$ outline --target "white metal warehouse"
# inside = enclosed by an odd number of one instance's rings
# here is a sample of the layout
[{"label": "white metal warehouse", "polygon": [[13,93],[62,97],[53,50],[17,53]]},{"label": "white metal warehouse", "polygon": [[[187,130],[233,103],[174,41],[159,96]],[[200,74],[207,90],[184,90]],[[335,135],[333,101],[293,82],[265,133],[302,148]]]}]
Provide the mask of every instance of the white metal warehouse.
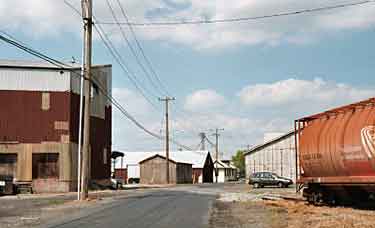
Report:
[{"label": "white metal warehouse", "polygon": [[286,177],[292,179],[295,183],[296,177],[296,157],[295,142],[294,131],[281,135],[272,139],[268,140],[264,143],[254,147],[246,152],[245,156],[246,176],[249,177],[252,173],[257,172],[267,171],[275,173],[281,176]]}]

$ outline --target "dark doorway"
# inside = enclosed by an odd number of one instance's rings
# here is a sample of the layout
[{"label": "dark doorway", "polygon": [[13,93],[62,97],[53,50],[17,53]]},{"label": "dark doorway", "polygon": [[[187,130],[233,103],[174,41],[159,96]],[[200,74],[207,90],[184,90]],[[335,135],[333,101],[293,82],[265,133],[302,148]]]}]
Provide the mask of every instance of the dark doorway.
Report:
[{"label": "dark doorway", "polygon": [[17,154],[0,154],[0,177],[3,176],[10,178],[12,178],[12,179],[16,177],[17,165]]}]

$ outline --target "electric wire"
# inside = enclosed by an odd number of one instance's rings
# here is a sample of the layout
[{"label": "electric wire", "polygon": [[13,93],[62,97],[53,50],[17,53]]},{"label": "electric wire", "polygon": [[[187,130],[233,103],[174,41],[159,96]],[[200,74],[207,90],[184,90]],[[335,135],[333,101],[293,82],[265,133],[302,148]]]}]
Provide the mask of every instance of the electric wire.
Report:
[{"label": "electric wire", "polygon": [[[109,51],[112,56],[125,72],[126,73],[127,73],[126,69],[121,63],[121,59],[117,58],[116,53],[121,57],[117,51],[114,47],[114,46],[103,31],[103,30],[100,25],[96,26],[95,22],[94,24],[94,28],[100,37],[102,41]],[[136,81],[131,78],[128,74],[126,74],[133,83],[133,84],[145,99],[158,111],[158,109],[155,105],[155,104],[151,102],[137,85]],[[169,141],[170,141],[174,144],[189,150],[193,150],[191,148],[182,144],[178,142],[172,138],[171,137]],[[68,1],[64,0],[64,3],[68,6],[73,10],[74,10],[77,15],[81,16],[81,14],[79,10],[78,10],[71,4]],[[95,15],[94,17],[93,15],[94,21],[96,21]]]},{"label": "electric wire", "polygon": [[[119,26],[121,36],[126,43],[135,59],[137,63],[140,67],[150,83],[151,86],[155,88],[160,94],[164,94],[164,93],[154,81],[151,77],[149,73],[146,69],[142,62],[140,60],[136,52],[131,43],[127,37],[121,25],[117,23],[118,28]],[[118,23],[118,19],[114,10],[109,0],[106,0],[106,3],[114,20]]]},{"label": "electric wire", "polygon": [[[109,52],[110,54],[120,66],[120,67],[126,76],[130,81],[141,96],[157,111],[159,111],[159,107],[148,98],[145,93],[146,92],[153,97],[158,97],[153,94],[152,94],[145,88],[141,86],[141,82],[140,84],[135,76],[135,75],[125,63],[125,62],[122,57],[109,38],[100,25],[96,25],[95,23],[96,19],[93,15],[94,21],[94,25],[93,27],[99,36],[102,41],[102,42]],[[64,3],[74,11],[77,15],[81,17],[82,14],[81,14],[79,10],[74,7],[71,3],[66,0],[64,0]]]},{"label": "electric wire", "polygon": [[[59,67],[59,69],[65,70],[70,72],[79,77],[83,77],[79,73],[73,70],[71,66],[62,62],[52,58],[44,54],[19,43],[0,34],[0,39],[7,43],[12,45],[30,54],[48,62],[53,65]],[[102,87],[99,83],[92,78],[91,83],[95,83],[109,101],[126,117],[138,127],[148,134],[160,140],[164,140],[165,138],[149,130],[145,127],[139,122],[128,112],[126,110],[116,99],[107,93],[106,89]],[[191,148],[180,143],[173,139],[169,140],[176,145],[184,148],[188,150],[192,150]],[[84,79],[87,80],[87,78]]]},{"label": "electric wire", "polygon": [[[156,79],[161,88],[166,92],[166,95],[171,96],[168,90],[164,84],[162,82],[160,78],[156,72],[150,60],[147,56],[142,46],[137,37],[136,33],[131,25],[128,26],[133,36],[137,46],[141,53],[144,59],[150,70]],[[125,11],[125,9],[123,5],[120,1],[121,0],[116,0],[118,4],[123,15],[127,22],[129,22],[129,19]]]},{"label": "electric wire", "polygon": [[105,46],[115,60],[120,66],[123,71],[127,77],[135,87],[137,90],[155,110],[159,111],[159,107],[152,102],[146,95],[143,91],[144,90],[145,91],[149,91],[143,87],[143,90],[141,89],[141,85],[138,85],[138,83],[136,77],[130,72],[128,66],[127,68],[122,57],[114,46],[110,39],[108,38],[107,34],[103,32],[103,31],[99,24],[99,26],[93,25],[94,28],[97,33]]},{"label": "electric wire", "polygon": [[[365,1],[353,2],[321,7],[285,12],[271,14],[267,15],[257,16],[242,17],[234,18],[218,19],[208,20],[191,20],[177,19],[173,21],[146,22],[119,22],[124,25],[139,26],[144,26],[142,27],[151,26],[168,26],[191,25],[209,24],[224,23],[230,23],[237,22],[250,21],[271,18],[288,16],[301,14],[312,13],[322,11],[326,11],[335,9],[344,8],[363,5],[370,3],[374,3],[374,0],[367,0]],[[95,23],[106,25],[115,24],[115,22],[98,21]]]}]

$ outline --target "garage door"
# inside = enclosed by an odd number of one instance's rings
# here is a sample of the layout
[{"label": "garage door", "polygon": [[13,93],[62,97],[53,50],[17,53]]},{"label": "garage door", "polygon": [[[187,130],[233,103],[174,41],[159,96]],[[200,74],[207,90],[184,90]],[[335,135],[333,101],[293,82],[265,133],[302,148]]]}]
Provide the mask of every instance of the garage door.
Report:
[{"label": "garage door", "polygon": [[0,177],[3,176],[14,178],[16,177],[17,163],[17,154],[0,154]]}]

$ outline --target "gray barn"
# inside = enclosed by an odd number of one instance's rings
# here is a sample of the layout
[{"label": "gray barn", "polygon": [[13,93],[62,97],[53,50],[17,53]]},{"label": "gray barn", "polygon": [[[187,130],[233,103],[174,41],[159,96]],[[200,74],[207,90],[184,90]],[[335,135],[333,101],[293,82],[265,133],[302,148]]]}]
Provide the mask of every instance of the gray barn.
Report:
[{"label": "gray barn", "polygon": [[[166,171],[166,157],[157,154],[139,162],[140,168],[140,184],[167,184]],[[192,183],[192,164],[185,163],[181,162],[177,162],[173,160],[169,159],[169,168],[170,184],[177,184]]]},{"label": "gray barn", "polygon": [[257,172],[267,171],[275,173],[281,176],[286,177],[292,179],[295,183],[296,177],[296,157],[295,142],[294,131],[275,137],[266,137],[264,143],[254,147],[245,153],[245,158],[246,176],[249,177],[252,173]]}]

